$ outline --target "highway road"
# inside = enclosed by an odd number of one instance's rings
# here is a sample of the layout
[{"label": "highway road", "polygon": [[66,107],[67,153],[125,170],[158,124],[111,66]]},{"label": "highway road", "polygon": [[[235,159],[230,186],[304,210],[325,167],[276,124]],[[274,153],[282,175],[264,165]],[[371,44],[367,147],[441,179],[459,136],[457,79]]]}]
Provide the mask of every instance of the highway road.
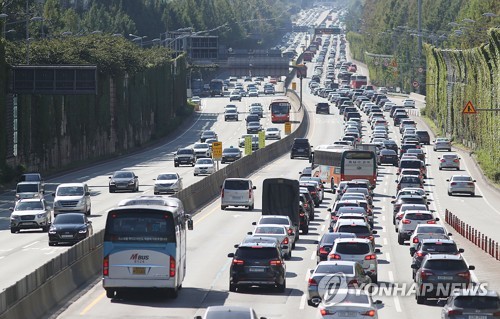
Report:
[{"label": "highway road", "polygon": [[[99,281],[61,311],[57,318],[63,319],[86,318],[191,318],[196,315],[202,315],[206,307],[213,305],[243,305],[253,307],[259,316],[270,318],[315,318],[319,316],[317,308],[307,306],[305,294],[309,270],[315,267],[315,242],[326,229],[328,219],[327,206],[332,203],[332,194],[327,193],[324,202],[316,211],[316,218],[308,235],[302,235],[291,260],[287,262],[287,288],[284,294],[258,289],[241,292],[228,292],[230,259],[227,254],[234,251],[233,245],[239,242],[252,227],[251,223],[260,217],[262,180],[269,177],[297,178],[300,170],[309,164],[306,160],[292,160],[286,154],[250,176],[257,188],[256,210],[252,212],[236,209],[220,210],[220,201],[216,199],[194,217],[195,230],[188,234],[188,264],[187,275],[178,299],[166,299],[154,294],[130,295],[123,299],[107,299]],[[412,281],[408,245],[400,246],[391,219],[392,213],[391,196],[395,194],[396,167],[382,166],[379,172],[378,185],[375,191],[376,243],[381,252],[378,256],[379,266],[379,283],[384,284],[393,283],[410,285]],[[487,207],[487,201],[497,203],[498,197],[488,197],[479,185],[478,196],[474,198],[464,197],[449,198],[443,181],[454,172],[437,170],[437,156],[430,147],[425,147],[429,158],[429,177],[425,187],[432,192],[432,209],[436,209],[441,218],[445,207],[456,211],[465,207]],[[309,94],[309,90],[304,89],[304,101],[310,112],[311,124],[308,135],[312,145],[327,144],[341,138],[342,122],[337,109],[331,108],[332,115],[317,115],[312,110],[315,103],[324,99]],[[375,297],[383,301],[378,318],[439,318],[441,308],[432,301],[425,305],[417,305],[413,295]],[[484,273],[484,266],[489,262],[487,257],[467,261],[477,267],[476,273]],[[392,130],[391,137],[399,141],[399,133]],[[365,127],[365,140],[370,131]],[[482,281],[474,273],[473,278],[477,281]],[[472,255],[465,252],[464,257]]]},{"label": "highway road", "polygon": [[[91,189],[93,226],[95,231],[103,228],[105,221],[105,212],[123,199],[133,196],[153,194],[154,179],[160,172],[177,172],[181,175],[185,187],[203,178],[203,176],[193,176],[193,168],[184,166],[174,168],[173,161],[173,152],[179,148],[188,146],[199,141],[199,135],[202,130],[211,129],[217,133],[223,144],[223,148],[232,145],[238,148],[238,140],[242,134],[246,134],[245,121],[249,105],[254,102],[260,102],[264,105],[265,114],[261,122],[264,128],[275,126],[271,122],[270,115],[266,109],[272,99],[281,95],[256,97],[244,97],[241,102],[236,101],[230,102],[228,97],[207,98],[203,99],[201,111],[196,113],[192,122],[186,130],[171,138],[167,142],[136,153],[78,170],[47,180],[47,201],[52,202],[51,194],[59,183],[72,182],[86,182]],[[48,235],[40,230],[26,230],[11,235],[9,225],[10,207],[14,206],[14,192],[9,192],[0,196],[0,261],[2,270],[0,274],[0,290],[8,287],[48,261],[69,248],[68,246],[48,246]],[[131,170],[139,176],[140,188],[140,193],[119,193],[109,194],[108,189],[108,178],[114,171],[122,169]],[[225,122],[223,116],[224,106],[228,104],[236,104],[240,113],[238,122],[231,121]],[[282,92],[283,83],[278,83],[277,91]],[[284,138],[283,124],[276,124],[281,130]],[[276,142],[273,140],[267,140],[266,145]],[[219,164],[223,167],[229,164]],[[292,112],[292,119],[296,115]],[[292,130],[296,124],[292,124]]]}]

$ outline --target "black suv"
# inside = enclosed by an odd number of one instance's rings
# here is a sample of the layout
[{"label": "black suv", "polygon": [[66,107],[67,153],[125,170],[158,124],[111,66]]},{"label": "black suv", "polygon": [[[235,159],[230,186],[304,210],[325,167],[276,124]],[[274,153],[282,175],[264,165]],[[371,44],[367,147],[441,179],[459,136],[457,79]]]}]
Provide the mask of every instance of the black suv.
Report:
[{"label": "black suv", "polygon": [[421,144],[430,145],[430,136],[428,132],[424,130],[418,130],[417,129],[416,134],[418,137]]},{"label": "black suv", "polygon": [[269,286],[276,289],[280,292],[284,292],[286,287],[286,267],[277,243],[248,242],[239,245],[235,253],[228,254],[228,257],[233,258],[230,268],[229,291],[234,292],[240,287],[263,286]]},{"label": "black suv", "polygon": [[323,113],[329,114],[329,103],[323,102],[321,102],[316,104],[316,114]]},{"label": "black suv", "polygon": [[258,114],[248,114],[246,118],[246,122],[247,124],[251,122],[259,122],[260,124],[260,118]]},{"label": "black suv", "polygon": [[410,254],[413,254],[412,265],[416,265],[416,267],[413,267],[412,276],[414,279],[417,270],[421,267],[422,261],[426,255],[431,254],[445,254],[456,255],[464,252],[464,249],[458,249],[456,244],[453,240],[449,239],[434,239],[424,239],[415,246],[417,247],[410,247]]},{"label": "black suv", "polygon": [[292,147],[291,151],[290,158],[293,159],[296,157],[304,157],[309,159],[311,156],[311,150],[312,146],[309,143],[308,139],[306,138],[295,138]]},{"label": "black suv", "polygon": [[182,148],[177,150],[174,157],[174,166],[177,167],[182,164],[194,166],[196,161],[195,154],[194,150],[191,148]]}]

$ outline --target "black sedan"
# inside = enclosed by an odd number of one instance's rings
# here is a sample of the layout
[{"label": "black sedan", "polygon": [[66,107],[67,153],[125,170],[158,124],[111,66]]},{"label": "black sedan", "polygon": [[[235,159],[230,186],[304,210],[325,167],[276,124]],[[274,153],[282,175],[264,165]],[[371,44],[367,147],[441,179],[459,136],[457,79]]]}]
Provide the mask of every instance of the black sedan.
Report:
[{"label": "black sedan", "polygon": [[135,192],[139,191],[139,184],[138,177],[133,172],[129,171],[116,171],[113,175],[109,177],[109,193],[113,193],[118,190],[123,190]]},{"label": "black sedan", "polygon": [[221,163],[223,164],[227,162],[233,162],[241,158],[242,157],[242,153],[240,149],[236,148],[231,146],[231,147],[223,149]]},{"label": "black sedan", "polygon": [[382,149],[379,154],[378,160],[378,164],[380,165],[385,164],[390,164],[397,167],[399,163],[398,155],[397,154],[394,150],[390,149]]},{"label": "black sedan", "polygon": [[73,244],[78,242],[92,235],[93,231],[92,223],[83,213],[64,213],[56,216],[49,230],[49,247],[60,243]]}]

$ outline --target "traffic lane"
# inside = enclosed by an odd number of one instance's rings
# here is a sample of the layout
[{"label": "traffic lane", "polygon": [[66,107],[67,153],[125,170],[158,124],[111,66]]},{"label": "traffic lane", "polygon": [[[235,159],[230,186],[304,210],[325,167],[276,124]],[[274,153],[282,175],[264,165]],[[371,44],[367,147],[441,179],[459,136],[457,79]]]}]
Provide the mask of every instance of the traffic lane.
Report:
[{"label": "traffic lane", "polygon": [[[153,195],[154,180],[159,172],[178,171],[183,179],[185,187],[204,177],[193,177],[193,167],[184,167],[174,168],[171,154],[179,147],[184,147],[193,142],[193,134],[198,139],[198,133],[190,134],[181,133],[181,137],[165,144],[147,150],[143,153],[137,153],[112,161],[96,165],[96,169],[99,173],[91,173],[91,168],[84,168],[80,175],[77,171],[46,181],[55,184],[58,179],[64,182],[80,181],[88,183],[91,189],[92,199],[92,214],[90,218],[93,222],[94,232],[104,228],[106,211],[115,206],[121,200],[140,195]],[[17,234],[11,234],[9,228],[9,221],[10,211],[7,213],[3,213],[2,222],[5,228],[0,233],[0,241],[2,248],[0,252],[0,258],[5,266],[4,271],[0,274],[1,288],[6,288],[41,266],[58,254],[67,250],[71,246],[63,246],[53,247],[48,250],[52,253],[47,254],[48,244],[48,234],[37,231],[23,231]],[[139,176],[140,188],[139,193],[118,192],[110,195],[108,191],[108,176],[116,169],[125,169],[132,170]],[[234,132],[246,133],[244,126],[240,121],[239,125],[228,124],[221,127],[220,137],[221,141],[230,140]],[[206,109],[205,114],[213,114],[217,114],[215,118],[221,117],[223,106],[218,98],[206,99],[205,105]],[[226,124],[218,120],[207,120],[201,114],[197,125],[190,128],[196,132],[211,126],[213,122]],[[25,260],[30,257],[32,262],[27,262],[20,272],[17,260]],[[29,253],[22,247],[30,247]]]},{"label": "traffic lane", "polygon": [[[306,269],[311,268],[314,261],[310,259],[310,250],[303,246],[315,246],[314,241],[319,233],[312,231],[309,236],[302,235],[291,261],[287,261],[287,293],[281,294],[260,290],[242,293],[228,293],[228,283],[230,258],[226,257],[228,253],[234,252],[234,244],[239,243],[245,236],[247,232],[253,230],[252,222],[257,221],[260,215],[262,180],[269,177],[282,177],[296,178],[296,173],[309,163],[305,160],[290,160],[286,155],[266,166],[258,173],[250,177],[257,187],[256,192],[256,209],[252,212],[246,210],[230,208],[225,211],[220,211],[220,202],[218,198],[194,217],[195,230],[188,234],[188,256],[187,275],[180,297],[176,300],[160,301],[153,307],[141,307],[141,314],[147,316],[160,315],[166,309],[161,309],[163,304],[167,308],[180,308],[188,299],[191,309],[190,315],[194,315],[198,310],[212,304],[222,304],[247,302],[253,304],[257,311],[262,314],[267,314],[268,308],[274,309],[276,304],[285,304],[297,310],[301,299],[300,289],[304,289]],[[130,302],[111,302],[107,299],[98,300],[90,309],[86,307],[95,301],[84,296],[67,310],[68,314],[64,313],[58,318],[70,318],[85,309],[89,309],[85,314],[91,317],[103,314],[110,318],[120,318],[126,315],[130,310],[127,306]],[[104,292],[99,284],[92,293],[96,296],[101,296]],[[301,259],[308,262],[310,266],[300,263]],[[312,311],[306,307],[304,311]]]}]

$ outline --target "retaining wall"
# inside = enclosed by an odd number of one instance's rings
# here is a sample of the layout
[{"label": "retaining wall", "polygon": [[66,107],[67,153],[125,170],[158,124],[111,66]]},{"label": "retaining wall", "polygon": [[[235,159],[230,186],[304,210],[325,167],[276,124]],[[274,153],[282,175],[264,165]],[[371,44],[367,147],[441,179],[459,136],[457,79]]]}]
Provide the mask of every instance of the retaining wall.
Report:
[{"label": "retaining wall", "polygon": [[[89,238],[75,245],[65,252],[50,261],[12,286],[0,293],[0,319],[34,319],[41,318],[64,301],[82,287],[101,273],[102,263],[102,253],[103,229]],[[215,173],[187,187],[178,193],[177,197],[182,201],[186,212],[193,215],[197,213],[208,203],[218,197],[222,183],[227,177],[245,177],[282,155],[289,152],[294,138],[306,136],[309,124],[308,114],[303,108],[299,111],[299,98],[294,91],[288,90],[287,94],[294,108],[296,125],[294,131],[283,139],[253,153],[221,169]]]}]

